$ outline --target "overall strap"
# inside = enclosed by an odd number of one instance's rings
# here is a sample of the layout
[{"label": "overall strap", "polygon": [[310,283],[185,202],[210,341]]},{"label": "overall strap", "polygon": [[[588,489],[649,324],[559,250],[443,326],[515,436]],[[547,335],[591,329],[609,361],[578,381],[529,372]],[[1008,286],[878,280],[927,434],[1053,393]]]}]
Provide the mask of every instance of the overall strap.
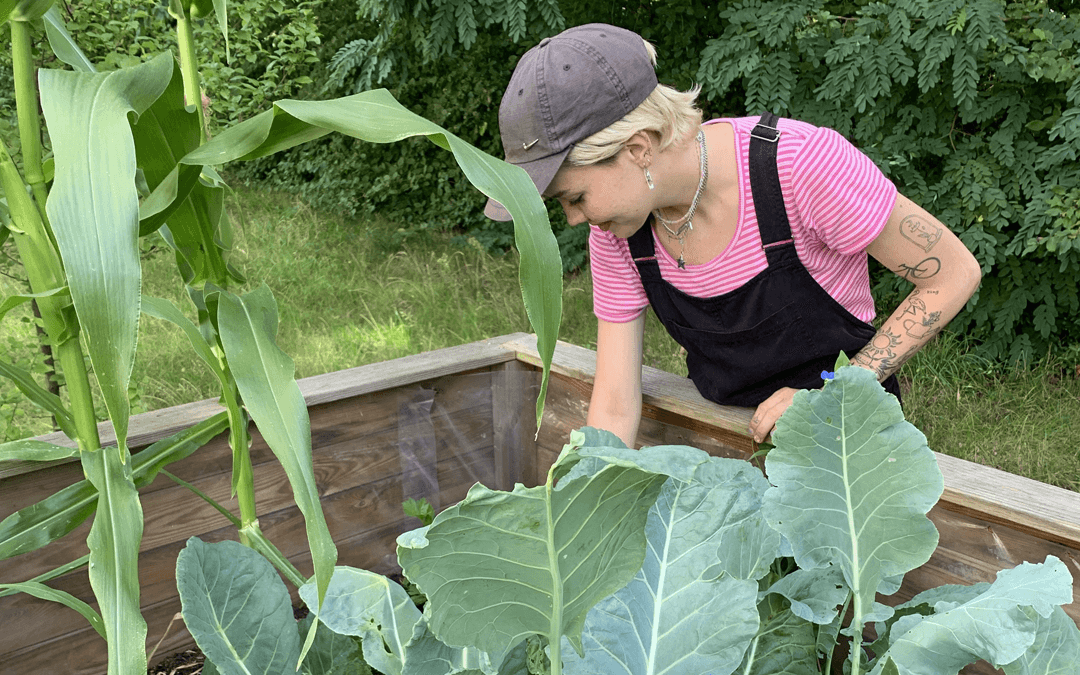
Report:
[{"label": "overall strap", "polygon": [[781,251],[793,243],[790,227],[783,201],[776,161],[778,142],[782,133],[778,128],[778,117],[770,112],[765,112],[751,132],[749,147],[749,177],[762,245],[770,265],[778,261]]},{"label": "overall strap", "polygon": [[661,276],[656,254],[652,230],[653,217],[651,213],[643,226],[628,239],[628,244],[631,256],[637,267],[642,281],[661,280]]}]

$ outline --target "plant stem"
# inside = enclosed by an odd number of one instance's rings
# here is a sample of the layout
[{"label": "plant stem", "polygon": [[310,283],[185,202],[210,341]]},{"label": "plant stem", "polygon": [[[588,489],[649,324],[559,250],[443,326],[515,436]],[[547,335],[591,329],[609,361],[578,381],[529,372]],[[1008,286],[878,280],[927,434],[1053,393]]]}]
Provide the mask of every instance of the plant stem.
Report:
[{"label": "plant stem", "polygon": [[[179,53],[184,86],[185,103],[194,107],[202,120],[202,99],[199,80],[199,74],[192,23],[186,12],[180,11],[173,14],[177,21],[177,29]],[[200,144],[205,140],[202,123],[200,123]]]},{"label": "plant stem", "polygon": [[21,149],[25,176],[34,196],[39,213],[43,222],[48,230],[48,218],[46,212],[46,197],[45,180],[42,168],[41,131],[36,84],[36,69],[33,59],[29,23],[20,21],[10,21],[11,33],[13,70]]},{"label": "plant stem", "polygon": [[[17,230],[11,232],[34,293],[42,293],[67,286],[67,282],[59,254],[45,228],[38,211],[26,190],[26,186],[5,145],[0,139],[0,183],[8,200],[9,212]],[[99,450],[100,444],[91,390],[83,353],[78,337],[79,325],[69,298],[62,295],[38,298],[43,325],[64,373],[77,433],[76,439],[81,452]]]},{"label": "plant stem", "polygon": [[562,591],[562,581],[554,538],[554,516],[551,510],[554,466],[549,470],[546,485],[546,500],[548,528],[548,542],[549,564],[555,575],[553,582],[552,611],[549,636],[549,656],[551,668],[550,675],[561,675],[561,624],[563,604]]},{"label": "plant stem", "polygon": [[241,536],[246,537],[252,542],[250,546],[266,558],[292,583],[299,589],[308,581],[291,562],[265,536],[261,531],[257,522],[249,526],[241,529]]}]

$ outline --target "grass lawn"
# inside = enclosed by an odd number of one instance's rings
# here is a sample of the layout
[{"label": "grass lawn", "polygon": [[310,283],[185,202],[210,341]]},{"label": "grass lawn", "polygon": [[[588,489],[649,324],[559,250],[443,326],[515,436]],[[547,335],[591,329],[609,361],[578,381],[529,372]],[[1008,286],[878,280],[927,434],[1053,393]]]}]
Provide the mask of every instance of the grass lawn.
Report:
[{"label": "grass lawn", "polygon": [[[265,282],[276,296],[280,314],[279,345],[295,359],[298,378],[530,329],[517,282],[517,260],[513,254],[497,257],[476,248],[453,247],[449,236],[425,231],[402,240],[396,222],[347,222],[312,210],[291,196],[241,189],[230,203],[235,231],[232,264],[248,276],[249,288]],[[932,449],[1080,491],[1080,348],[1063,351],[1028,369],[1002,369],[979,359],[964,342],[945,334],[920,353],[901,370],[907,418],[925,433]],[[137,412],[215,396],[215,381],[174,325],[143,317],[132,385]],[[591,311],[591,286],[587,272],[564,279],[564,317],[559,339],[595,349],[596,320]],[[195,311],[179,286],[171,253],[159,239],[144,243],[144,294],[172,299],[190,317]],[[0,382],[0,433],[3,441],[48,431],[48,420],[21,401],[9,385]],[[687,373],[679,349],[650,312],[646,325],[645,364],[679,374]],[[31,327],[29,315],[15,312],[0,327],[0,344],[8,346],[9,358],[25,365],[41,361],[27,337]],[[18,288],[12,278],[0,278],[0,290],[5,295]]]}]

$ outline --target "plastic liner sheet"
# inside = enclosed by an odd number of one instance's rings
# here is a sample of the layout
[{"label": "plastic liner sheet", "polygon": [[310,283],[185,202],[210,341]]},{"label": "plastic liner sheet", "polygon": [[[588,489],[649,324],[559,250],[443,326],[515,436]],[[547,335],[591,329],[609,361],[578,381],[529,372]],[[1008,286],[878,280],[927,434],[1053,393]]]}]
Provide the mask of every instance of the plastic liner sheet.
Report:
[{"label": "plastic liner sheet", "polygon": [[471,485],[478,482],[495,489],[511,490],[515,482],[521,482],[520,468],[524,451],[522,439],[532,440],[532,413],[539,390],[539,381],[533,372],[505,369],[456,375],[400,389],[398,395],[397,452],[400,464],[402,500],[425,498],[437,512],[463,498]]}]

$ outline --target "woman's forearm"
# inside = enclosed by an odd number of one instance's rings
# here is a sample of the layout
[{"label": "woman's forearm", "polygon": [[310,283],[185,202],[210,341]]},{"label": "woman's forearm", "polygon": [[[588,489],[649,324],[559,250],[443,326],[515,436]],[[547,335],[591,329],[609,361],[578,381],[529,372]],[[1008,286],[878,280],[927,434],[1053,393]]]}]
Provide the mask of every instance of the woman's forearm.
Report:
[{"label": "woman's forearm", "polygon": [[900,366],[924,346],[960,311],[971,293],[943,293],[940,289],[926,288],[915,288],[881,327],[871,341],[851,359],[852,363],[868,369],[875,373],[879,381],[883,381],[898,370]]}]

